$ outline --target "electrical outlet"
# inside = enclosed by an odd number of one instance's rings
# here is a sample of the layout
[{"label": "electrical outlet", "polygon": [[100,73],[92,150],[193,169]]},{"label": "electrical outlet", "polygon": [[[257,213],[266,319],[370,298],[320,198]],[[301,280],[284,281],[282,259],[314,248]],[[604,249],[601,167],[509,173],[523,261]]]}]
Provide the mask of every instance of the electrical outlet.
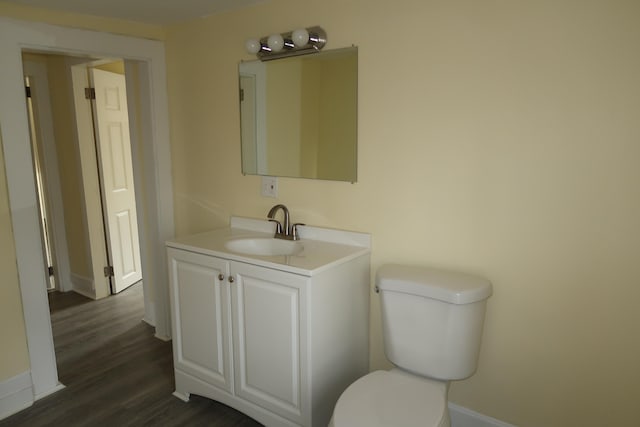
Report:
[{"label": "electrical outlet", "polygon": [[262,196],[268,197],[277,198],[278,188],[277,178],[275,177],[263,176],[261,183],[261,192]]}]

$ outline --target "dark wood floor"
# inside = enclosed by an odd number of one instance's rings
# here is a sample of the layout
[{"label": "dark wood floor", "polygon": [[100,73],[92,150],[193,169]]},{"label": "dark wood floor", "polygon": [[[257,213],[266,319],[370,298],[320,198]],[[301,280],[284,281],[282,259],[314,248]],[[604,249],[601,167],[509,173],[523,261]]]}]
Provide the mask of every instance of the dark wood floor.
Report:
[{"label": "dark wood floor", "polygon": [[144,312],[142,286],[138,284],[117,295],[98,301],[93,301],[74,293],[53,293],[49,295],[59,378],[66,388],[50,396],[35,402],[33,406],[0,422],[0,427],[11,426],[117,426],[230,426],[247,427],[261,426],[256,421],[222,404],[197,396],[192,396],[188,404],[170,395],[174,391],[171,343],[161,341],[153,337],[153,328],[141,321]]}]

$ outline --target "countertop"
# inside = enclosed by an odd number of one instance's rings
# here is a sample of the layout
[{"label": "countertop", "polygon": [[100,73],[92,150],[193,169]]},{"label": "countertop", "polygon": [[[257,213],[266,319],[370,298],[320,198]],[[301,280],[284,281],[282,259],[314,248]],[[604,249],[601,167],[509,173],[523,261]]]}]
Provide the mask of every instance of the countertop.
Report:
[{"label": "countertop", "polygon": [[266,221],[246,218],[232,217],[231,226],[197,234],[176,238],[165,242],[168,247],[214,256],[234,261],[242,262],[306,276],[313,276],[328,268],[336,265],[370,253],[370,234],[305,226],[299,227],[300,239],[303,249],[298,255],[265,256],[251,255],[229,251],[225,245],[227,241],[240,238],[273,238],[274,225]]}]

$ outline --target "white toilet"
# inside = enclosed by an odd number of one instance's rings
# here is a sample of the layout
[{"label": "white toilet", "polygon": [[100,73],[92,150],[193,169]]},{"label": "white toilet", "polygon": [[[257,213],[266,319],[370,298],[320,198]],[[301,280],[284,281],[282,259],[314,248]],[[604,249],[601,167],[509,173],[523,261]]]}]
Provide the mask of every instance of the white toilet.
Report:
[{"label": "white toilet", "polygon": [[336,404],[330,426],[339,427],[407,427],[411,426],[430,427],[449,427],[450,422],[447,400],[449,381],[467,378],[475,372],[480,345],[487,298],[493,293],[489,280],[464,274],[427,268],[398,265],[384,265],[377,271],[376,290],[380,292],[384,343],[386,356],[396,367],[389,371],[375,371],[357,380],[344,391]]}]

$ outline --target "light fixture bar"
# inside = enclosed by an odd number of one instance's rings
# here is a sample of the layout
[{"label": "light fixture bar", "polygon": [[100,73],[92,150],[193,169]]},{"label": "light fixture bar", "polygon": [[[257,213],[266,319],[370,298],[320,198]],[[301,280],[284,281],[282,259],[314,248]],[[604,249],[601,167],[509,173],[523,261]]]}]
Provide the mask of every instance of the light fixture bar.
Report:
[{"label": "light fixture bar", "polygon": [[327,39],[326,33],[320,26],[314,26],[284,33],[274,34],[264,37],[259,40],[251,39],[246,42],[246,48],[248,52],[255,53],[260,60],[265,61],[291,56],[295,56],[309,54],[318,52],[325,46]]}]

